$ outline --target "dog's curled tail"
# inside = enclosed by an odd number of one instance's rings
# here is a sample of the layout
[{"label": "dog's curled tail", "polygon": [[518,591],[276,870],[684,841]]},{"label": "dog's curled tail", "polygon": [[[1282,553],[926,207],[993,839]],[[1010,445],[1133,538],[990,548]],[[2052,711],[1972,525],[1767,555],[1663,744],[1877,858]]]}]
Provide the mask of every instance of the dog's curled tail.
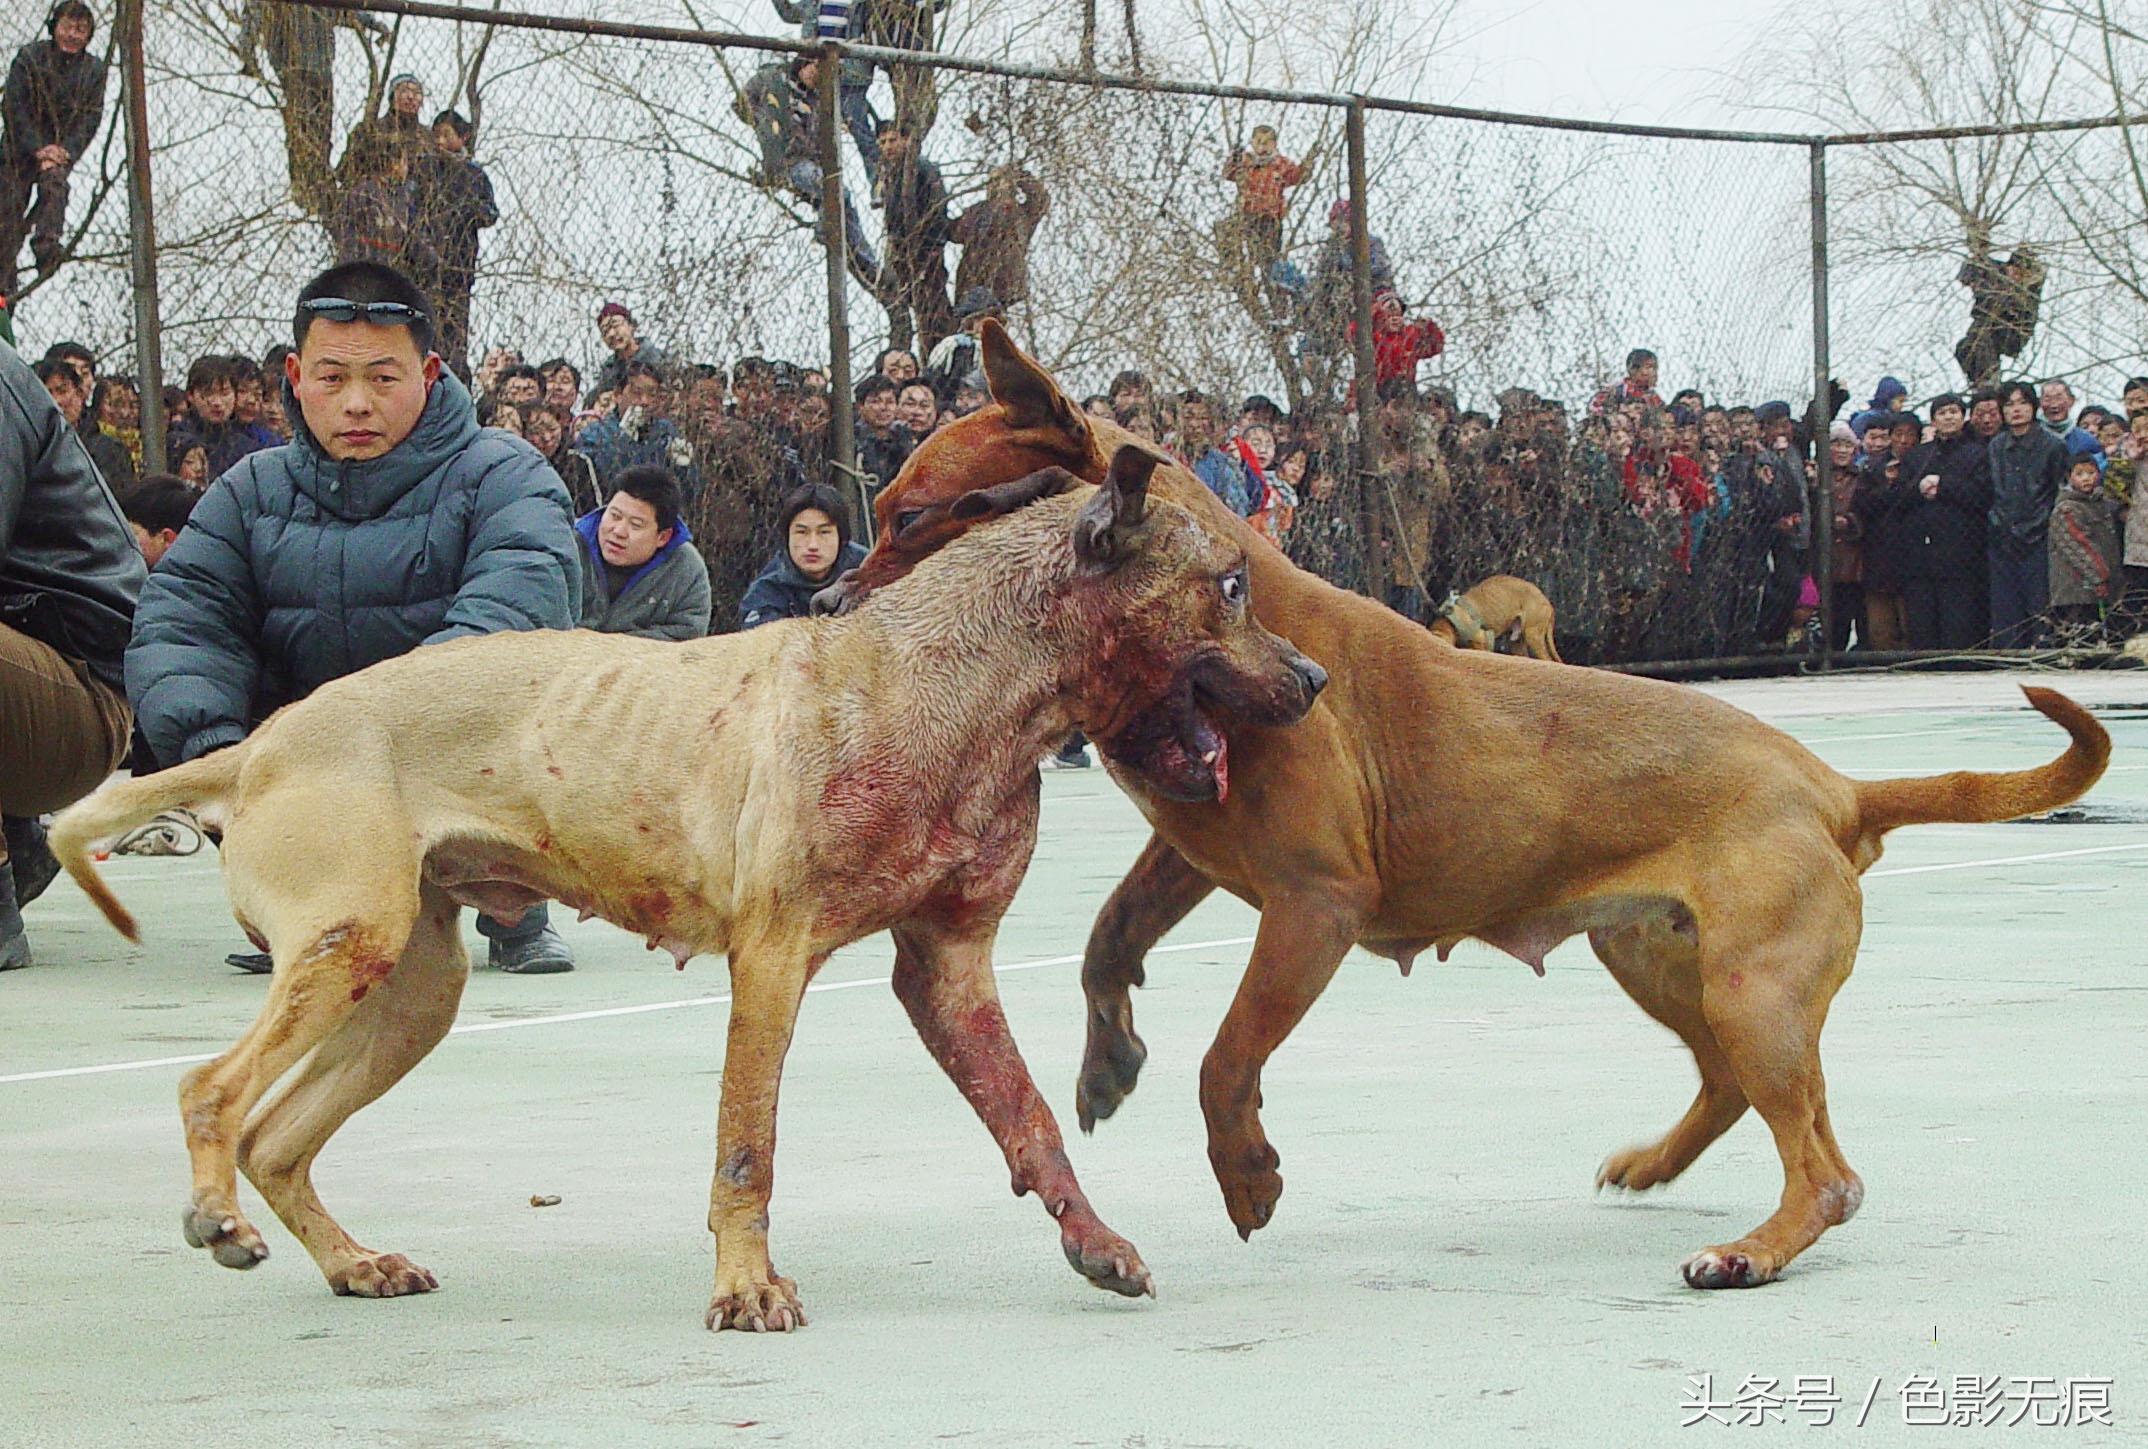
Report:
[{"label": "dog's curled tail", "polygon": [[2022,686],[2031,706],[2064,728],[2073,739],[2065,753],[2045,765],[2017,772],[1989,773],[1958,771],[1935,776],[1859,782],[1860,833],[1869,840],[1902,825],[1937,822],[1997,822],[2049,810],[2074,800],[2096,783],[2107,766],[2111,747],[2107,732],[2086,708],[2052,689]]},{"label": "dog's curled tail", "polygon": [[58,862],[119,933],[139,944],[138,923],[97,872],[90,853],[97,842],[112,839],[170,809],[223,801],[235,784],[249,746],[241,743],[176,767],[143,777],[111,782],[59,814],[52,823],[47,843]]}]

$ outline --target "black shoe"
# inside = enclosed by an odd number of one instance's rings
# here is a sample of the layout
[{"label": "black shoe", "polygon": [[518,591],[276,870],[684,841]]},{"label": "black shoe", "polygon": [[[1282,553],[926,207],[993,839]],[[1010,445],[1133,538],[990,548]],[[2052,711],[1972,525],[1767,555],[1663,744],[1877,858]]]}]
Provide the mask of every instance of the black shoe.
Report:
[{"label": "black shoe", "polygon": [[493,969],[512,974],[556,974],[572,971],[575,964],[568,946],[553,928],[547,925],[533,935],[519,940],[491,940],[488,953],[488,964]]},{"label": "black shoe", "polygon": [[241,971],[253,974],[271,974],[273,967],[273,958],[268,952],[234,952],[226,956],[226,963]]},{"label": "black shoe", "polygon": [[6,817],[4,821],[4,837],[17,904],[26,905],[37,899],[58,875],[61,866],[46,845],[46,834],[41,821],[34,817]]},{"label": "black shoe", "polygon": [[0,971],[22,968],[34,964],[17,900],[12,870],[0,870]]},{"label": "black shoe", "polygon": [[37,273],[40,280],[48,277],[58,269],[66,254],[63,246],[57,239],[46,237],[33,237],[31,245]]}]

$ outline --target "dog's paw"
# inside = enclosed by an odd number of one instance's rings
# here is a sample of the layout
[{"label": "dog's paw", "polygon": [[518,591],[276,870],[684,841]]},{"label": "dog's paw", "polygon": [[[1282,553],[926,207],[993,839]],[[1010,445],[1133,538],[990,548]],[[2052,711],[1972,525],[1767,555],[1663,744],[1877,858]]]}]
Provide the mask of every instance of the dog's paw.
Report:
[{"label": "dog's paw", "polygon": [[1608,1187],[1637,1192],[1653,1188],[1671,1180],[1676,1175],[1663,1170],[1660,1153],[1653,1144],[1646,1147],[1626,1149],[1611,1155],[1604,1160],[1596,1176],[1596,1186],[1599,1190]]},{"label": "dog's paw", "polygon": [[1212,1166],[1224,1196],[1227,1211],[1242,1240],[1249,1240],[1252,1233],[1268,1225],[1283,1190],[1283,1180],[1278,1172],[1279,1154],[1264,1140],[1226,1154],[1211,1150]]},{"label": "dog's paw", "polygon": [[1775,1280],[1775,1268],[1764,1259],[1731,1246],[1704,1249],[1690,1256],[1680,1268],[1688,1286],[1699,1289],[1752,1288]]},{"label": "dog's paw", "polygon": [[749,1282],[727,1291],[720,1291],[713,1297],[705,1318],[706,1327],[713,1331],[727,1329],[757,1332],[788,1332],[805,1326],[807,1321],[792,1280],[771,1274],[765,1282]]},{"label": "dog's paw", "polygon": [[400,1254],[387,1253],[368,1255],[329,1275],[330,1286],[337,1295],[371,1298],[399,1297],[434,1291],[439,1285],[432,1274]]},{"label": "dog's paw", "polygon": [[1138,1035],[1114,1022],[1094,1023],[1077,1088],[1077,1112],[1081,1131],[1091,1133],[1098,1121],[1110,1118],[1135,1088],[1148,1052]]},{"label": "dog's paw", "polygon": [[238,1212],[210,1212],[191,1204],[182,1214],[182,1232],[189,1247],[209,1249],[216,1262],[225,1267],[243,1270],[252,1268],[269,1257],[269,1249],[258,1231]]},{"label": "dog's paw", "polygon": [[1069,1264],[1084,1277],[1097,1286],[1125,1296],[1156,1296],[1149,1271],[1132,1245],[1098,1222],[1082,1233],[1062,1231],[1062,1247]]}]

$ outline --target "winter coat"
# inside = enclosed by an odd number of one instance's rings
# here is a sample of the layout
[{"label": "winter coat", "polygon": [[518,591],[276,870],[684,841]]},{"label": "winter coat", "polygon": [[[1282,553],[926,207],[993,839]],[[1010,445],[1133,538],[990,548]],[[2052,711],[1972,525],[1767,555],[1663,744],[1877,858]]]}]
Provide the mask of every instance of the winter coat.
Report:
[{"label": "winter coat", "polygon": [[2124,525],[2123,562],[2130,567],[2148,567],[2148,469],[2136,465],[2129,506]]},{"label": "winter coat", "polygon": [[945,249],[949,242],[950,225],[944,181],[937,164],[914,157],[901,168],[890,167],[883,173],[885,233],[890,257],[901,264],[907,277],[928,284],[935,279],[945,287]]},{"label": "winter coat", "polygon": [[1310,173],[1304,165],[1278,153],[1263,159],[1248,151],[1238,151],[1231,156],[1222,170],[1222,179],[1237,183],[1239,211],[1246,215],[1280,221],[1287,208],[1286,190],[1302,183]]},{"label": "winter coat", "polygon": [[480,230],[493,226],[500,218],[491,182],[483,167],[463,156],[434,151],[426,155],[416,173],[415,252],[430,259],[438,281],[457,290],[467,290],[475,278]]},{"label": "winter coat", "polygon": [[574,447],[588,457],[595,471],[600,503],[609,497],[612,481],[624,468],[636,465],[662,466],[670,470],[678,480],[685,501],[691,503],[699,494],[699,480],[693,468],[693,449],[667,418],[627,417],[612,411],[591,422],[577,438]]},{"label": "winter coat", "polygon": [[771,558],[745,592],[740,605],[740,629],[747,629],[776,620],[809,616],[812,596],[846,571],[863,563],[867,555],[864,547],[854,542],[845,545],[831,571],[817,580],[806,578],[784,549]]},{"label": "winter coat", "polygon": [[242,738],[267,711],[341,677],[429,642],[507,630],[571,627],[577,611],[577,545],[560,481],[534,448],[509,432],[478,427],[470,394],[452,374],[441,374],[411,435],[379,459],[336,462],[303,427],[292,444],[250,455],[209,488],[145,587],[126,658],[127,687],[142,731],[159,763],[181,762]]},{"label": "winter coat", "polygon": [[683,517],[675,524],[671,538],[625,580],[616,593],[611,592],[610,575],[597,541],[597,526],[603,514],[601,509],[586,513],[574,523],[581,546],[580,628],[676,641],[703,637],[709,632],[711,605],[709,578],[705,563],[691,542],[691,533]]},{"label": "winter coat", "polygon": [[761,153],[763,170],[770,185],[787,185],[790,166],[800,161],[819,165],[812,96],[794,81],[787,61],[775,61],[760,68],[750,77],[741,94],[739,109],[754,129]]},{"label": "winter coat", "polygon": [[1859,471],[1854,507],[1862,526],[1862,581],[1869,595],[1893,596],[1901,594],[1906,577],[1909,545],[1908,520],[1916,494],[1914,482],[1904,466],[1891,481],[1886,476],[1887,459],[1881,459]]},{"label": "winter coat", "polygon": [[958,299],[978,287],[988,290],[1001,306],[1011,306],[1028,296],[1028,256],[1034,232],[1049,209],[1049,193],[1041,181],[1025,172],[1017,176],[1013,195],[1003,200],[986,199],[969,207],[949,226],[949,238],[964,247],[956,271],[954,290]]},{"label": "winter coat", "polygon": [[[1987,572],[1986,535],[1992,490],[1989,446],[1966,429],[1949,440],[1935,439],[1915,446],[1905,458],[1900,475],[1909,485],[1909,500],[1902,524],[1904,578],[1931,580],[1981,580]],[[1926,500],[1917,486],[1924,477],[1936,474],[1940,480],[1936,498]]]},{"label": "winter coat", "polygon": [[112,492],[98,474],[77,433],[67,425],[44,386],[11,347],[0,345],[0,623],[82,663],[116,690],[122,687],[122,659],[146,569]]},{"label": "winter coat", "polygon": [[1989,549],[2011,558],[2024,558],[2044,548],[2050,513],[2067,474],[2067,453],[2063,443],[2039,426],[2031,425],[2018,437],[2009,429],[1996,434],[1988,444],[1993,499],[1987,516]]},{"label": "winter coat", "polygon": [[37,150],[56,143],[66,150],[71,160],[79,160],[92,142],[103,117],[107,66],[87,49],[69,56],[48,38],[21,46],[11,64],[0,101],[0,144],[9,163],[30,165]]},{"label": "winter coat", "polygon": [[242,459],[256,452],[282,445],[282,440],[262,425],[242,423],[234,419],[212,426],[192,417],[173,429],[168,453],[175,461],[195,446],[202,446],[207,456],[209,481],[214,482]]},{"label": "winter coat", "polygon": [[593,397],[605,391],[615,391],[624,386],[626,371],[629,365],[643,364],[668,377],[676,371],[674,361],[668,353],[646,340],[638,338],[636,349],[630,356],[623,358],[616,353],[609,355],[599,367],[589,395]]},{"label": "winter coat", "polygon": [[1189,465],[1192,472],[1239,517],[1249,517],[1260,501],[1253,494],[1242,463],[1219,448],[1211,447]]},{"label": "winter coat", "polygon": [[908,428],[899,421],[890,425],[884,436],[876,436],[862,424],[855,430],[860,469],[872,481],[867,485],[874,496],[891,481],[917,446]]},{"label": "winter coat", "polygon": [[430,242],[416,227],[416,192],[411,183],[381,176],[356,182],[340,193],[328,223],[338,264],[360,261],[380,262],[436,278],[439,259]]},{"label": "winter coat", "polygon": [[2049,523],[2049,603],[2055,607],[2078,607],[2114,600],[2123,589],[2119,573],[2121,543],[2118,506],[2099,490],[2085,496],[2068,487],[2054,504]]}]

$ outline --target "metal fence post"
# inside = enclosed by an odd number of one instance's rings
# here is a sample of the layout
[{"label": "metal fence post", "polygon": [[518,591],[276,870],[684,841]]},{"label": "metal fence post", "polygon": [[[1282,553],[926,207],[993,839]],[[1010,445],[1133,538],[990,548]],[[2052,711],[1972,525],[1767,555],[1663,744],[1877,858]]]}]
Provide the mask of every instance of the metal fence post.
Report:
[{"label": "metal fence post", "polygon": [[118,8],[125,102],[131,273],[143,472],[161,472],[167,469],[165,419],[162,396],[161,344],[147,109],[144,87],[143,0],[119,0]]},{"label": "metal fence post", "polygon": [[1364,98],[1352,95],[1346,113],[1346,125],[1353,315],[1355,319],[1354,393],[1358,418],[1358,464],[1367,592],[1374,599],[1384,599],[1389,578],[1380,509],[1382,446],[1379,427],[1375,352],[1372,329],[1372,296]]},{"label": "metal fence post", "polygon": [[[850,343],[847,316],[847,252],[846,217],[838,119],[839,51],[831,42],[821,49],[816,103],[818,147],[821,167],[820,230],[826,258],[831,430],[829,457],[849,485],[858,478],[850,377]],[[869,536],[871,524],[861,496],[859,524],[862,536]],[[838,491],[851,491],[841,483]]]},{"label": "metal fence post", "polygon": [[1812,520],[1811,561],[1819,597],[1820,644],[1818,665],[1823,671],[1831,666],[1835,602],[1832,576],[1833,478],[1829,432],[1832,418],[1828,295],[1826,143],[1816,139],[1810,146],[1810,210],[1811,220],[1814,389],[1809,428],[1816,465],[1815,480],[1807,516]]}]

